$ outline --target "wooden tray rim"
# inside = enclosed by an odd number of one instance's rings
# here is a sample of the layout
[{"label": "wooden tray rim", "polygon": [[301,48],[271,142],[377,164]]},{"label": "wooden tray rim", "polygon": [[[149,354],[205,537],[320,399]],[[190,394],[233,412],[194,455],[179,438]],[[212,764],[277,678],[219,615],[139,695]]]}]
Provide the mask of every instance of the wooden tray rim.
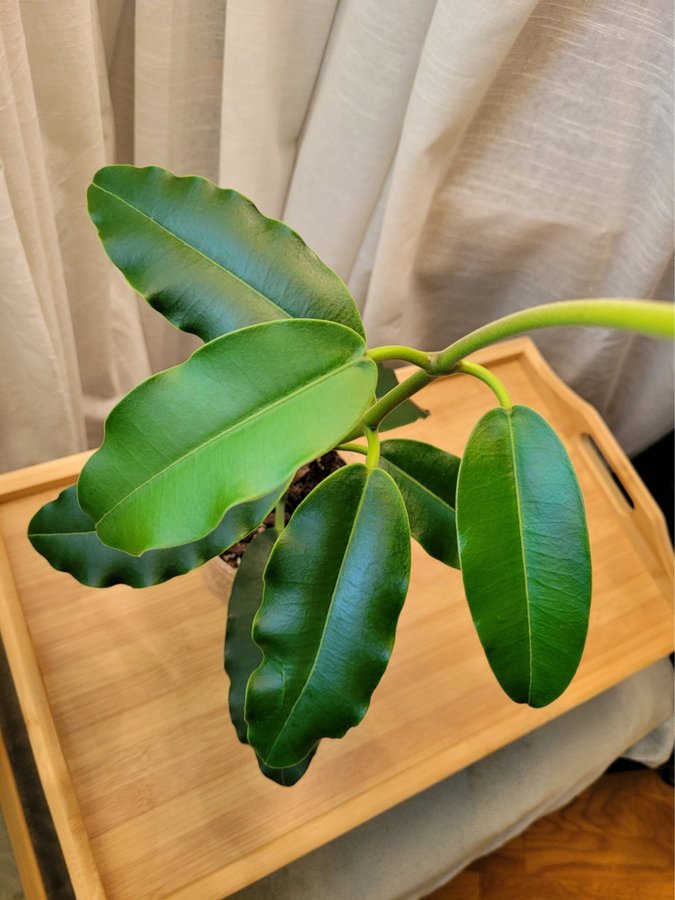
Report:
[{"label": "wooden tray rim", "polygon": [[[51,711],[42,677],[13,578],[8,553],[0,537],[0,628],[35,759],[76,895],[95,900],[106,897]],[[173,900],[237,890],[318,847],[418,793],[457,771],[458,744],[447,751],[433,754],[404,775],[393,775],[340,805],[339,815],[325,816],[294,829],[170,895]],[[471,355],[471,360],[487,365],[520,360],[539,376],[543,385],[566,407],[572,407],[582,417],[598,446],[624,483],[630,483],[635,509],[624,513],[639,516],[653,539],[652,548],[668,583],[672,583],[673,558],[664,517],[598,412],[582,399],[555,374],[529,337],[521,337],[488,347]],[[0,475],[0,504],[46,489],[71,485],[92,451],[87,451]],[[489,744],[482,733],[478,760],[504,746],[504,739]],[[568,707],[557,703],[552,713],[539,718],[534,729],[566,712]],[[399,378],[414,370],[411,366],[397,370]],[[446,774],[439,777],[439,760],[442,756]],[[614,683],[600,684],[596,695]],[[523,735],[521,727],[513,739]],[[672,604],[672,594],[665,594]]]}]

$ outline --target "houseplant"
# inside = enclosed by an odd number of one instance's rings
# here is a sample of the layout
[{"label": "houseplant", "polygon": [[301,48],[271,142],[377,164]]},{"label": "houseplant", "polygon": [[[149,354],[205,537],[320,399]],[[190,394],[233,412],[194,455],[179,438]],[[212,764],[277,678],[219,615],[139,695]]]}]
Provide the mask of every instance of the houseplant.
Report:
[{"label": "houseplant", "polygon": [[[674,324],[670,304],[624,300],[567,301],[525,310],[483,327],[436,354],[398,345],[368,350],[358,312],[346,287],[286,225],[264,218],[246,198],[196,177],[178,178],[161,169],[120,166],[100,170],[89,190],[89,208],[106,250],[133,286],[178,328],[195,333],[206,343],[184,363],[150,378],[128,394],[108,416],[103,444],[84,466],[78,482],[38,512],[28,528],[32,544],[56,567],[93,586],[155,584],[203,564],[251,532],[274,509],[275,526],[256,537],[242,560],[230,603],[225,662],[231,680],[230,711],[240,739],[251,744],[265,775],[289,785],[304,774],[322,737],[339,737],[361,720],[388,662],[408,584],[411,534],[431,555],[461,570],[473,619],[494,675],[512,700],[542,707],[561,695],[578,667],[587,630],[591,575],[583,501],[567,452],[551,428],[534,410],[515,405],[494,374],[464,358],[476,349],[523,331],[555,325],[612,326],[672,339]],[[402,405],[433,379],[461,373],[481,379],[494,392],[498,405],[478,421],[461,459],[420,441],[380,440],[379,431],[395,411],[415,417],[420,411]],[[361,452],[365,462],[343,467],[319,483],[285,525],[284,496],[297,468],[336,447]],[[402,359],[418,367],[414,375],[387,390],[378,363]]]}]

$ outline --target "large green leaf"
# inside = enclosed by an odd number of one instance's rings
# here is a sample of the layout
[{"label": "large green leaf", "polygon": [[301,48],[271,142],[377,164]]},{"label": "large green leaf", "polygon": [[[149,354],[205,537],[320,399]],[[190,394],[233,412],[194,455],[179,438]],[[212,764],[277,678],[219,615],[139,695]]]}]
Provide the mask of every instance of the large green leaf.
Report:
[{"label": "large green leaf", "polygon": [[285,486],[262,498],[233,507],[227,512],[216,529],[199,541],[168,549],[148,551],[137,557],[109,547],[101,542],[90,517],[84,513],[77,502],[75,486],[68,487],[54,500],[42,507],[29,523],[28,536],[35,549],[57,570],[68,572],[82,583],[92,587],[106,587],[121,583],[137,588],[153,585],[187,572],[216,556],[248,534],[266,517],[286,488]]},{"label": "large green leaf", "polygon": [[587,630],[591,589],[591,564],[583,501],[574,470],[560,439],[541,416],[527,407],[516,406],[510,411],[495,408],[481,419],[469,439],[460,468],[457,492],[457,523],[460,558],[468,604],[490,665],[504,690],[515,701],[539,707],[550,703],[564,691],[579,665]]},{"label": "large green leaf", "polygon": [[365,716],[372,693],[386,669],[393,646],[397,621],[407,590],[410,566],[410,540],[407,516],[401,495],[391,477],[379,468],[369,472],[364,465],[355,464],[340,469],[316,487],[300,505],[279,538],[266,566],[263,604],[255,619],[253,637],[264,653],[263,664],[250,675],[245,705],[249,741],[266,764],[278,767],[292,765],[305,758],[322,737],[340,737]]},{"label": "large green leaf", "polygon": [[332,448],[360,419],[373,394],[377,366],[365,356],[365,343],[355,332],[338,324],[309,320],[284,320],[253,326],[221,337],[199,348],[186,363],[152,377],[126,396],[107,417],[104,444],[87,462],[78,481],[78,503],[94,522],[103,543],[136,555],[150,549],[176,546],[202,538],[212,531],[231,507],[264,496],[289,479],[299,466]]},{"label": "large green leaf", "polygon": [[256,755],[259,768],[263,775],[278,784],[287,787],[295,785],[306,773],[318,749],[318,743],[304,759],[294,765],[280,768],[275,768],[268,766]]},{"label": "large green leaf", "polygon": [[[236,574],[229,602],[224,654],[225,668],[230,680],[229,702],[230,716],[240,741],[247,744],[247,725],[244,715],[246,685],[252,672],[262,662],[262,652],[253,640],[251,632],[254,617],[262,603],[263,589],[263,573],[278,534],[275,530],[270,528],[254,538],[247,548]],[[267,777],[284,786],[290,786],[296,783],[307,771],[315,752],[316,747],[306,758],[293,767],[276,769],[267,766],[258,758],[260,769]]]},{"label": "large green leaf", "polygon": [[89,211],[108,254],[134,288],[177,327],[196,334],[206,341],[249,325],[287,317],[324,319],[343,323],[363,336],[361,318],[347,287],[286,224],[264,217],[249,200],[233,190],[223,190],[200,176],[177,177],[162,168],[121,165],[103,168],[96,174],[88,192]]},{"label": "large green leaf", "polygon": [[430,555],[453,567],[459,567],[455,515],[455,504],[457,477],[460,463],[459,458],[432,445],[417,441],[402,439],[390,439],[382,443],[380,464],[395,480],[402,494],[409,517],[412,535]]},{"label": "large green leaf", "polygon": [[[429,412],[418,406],[412,400],[407,399],[398,406],[380,423],[379,430],[384,431],[400,427],[411,423],[421,418],[429,417]],[[376,389],[376,395],[378,399],[400,384],[393,369],[387,367],[378,362],[378,379]]]},{"label": "large green leaf", "polygon": [[229,705],[231,719],[240,741],[248,744],[247,725],[244,715],[244,707],[246,688],[249,676],[262,660],[262,653],[251,635],[254,616],[262,604],[263,590],[263,573],[278,534],[276,530],[269,528],[254,538],[245,551],[235,577],[229,602],[224,650],[224,668],[230,680]]}]

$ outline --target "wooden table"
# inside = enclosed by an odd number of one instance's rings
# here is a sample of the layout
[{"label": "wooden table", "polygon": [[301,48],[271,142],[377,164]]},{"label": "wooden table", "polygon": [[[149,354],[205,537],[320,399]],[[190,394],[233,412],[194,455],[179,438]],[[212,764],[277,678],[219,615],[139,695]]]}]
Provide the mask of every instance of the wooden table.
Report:
[{"label": "wooden table", "polygon": [[[205,589],[200,571],[140,592],[123,586],[92,590],[51,569],[25,538],[26,525],[36,509],[74,479],[87,455],[75,456],[0,476],[0,626],[41,778],[76,893],[81,898],[217,898],[241,888],[521,736],[672,651],[672,557],[661,514],[597,414],[555,378],[529,340],[523,338],[477,353],[474,359],[494,367],[515,400],[537,408],[559,431],[577,468],[587,506],[594,567],[594,594],[588,643],[579,672],[567,693],[541,711],[511,704],[493,679],[470,621],[459,576],[414,546],[411,590],[401,618],[393,658],[363,723],[340,741],[324,741],[305,780],[287,790],[262,778],[249,748],[239,744],[227,717],[227,682],[221,666],[225,608]],[[478,381],[463,376],[434,382],[417,398],[433,415],[397,432],[430,441],[460,455],[475,420],[494,404],[490,392]],[[590,434],[633,500],[631,510],[589,439]],[[18,841],[25,841],[16,804],[7,803],[6,815]]]}]

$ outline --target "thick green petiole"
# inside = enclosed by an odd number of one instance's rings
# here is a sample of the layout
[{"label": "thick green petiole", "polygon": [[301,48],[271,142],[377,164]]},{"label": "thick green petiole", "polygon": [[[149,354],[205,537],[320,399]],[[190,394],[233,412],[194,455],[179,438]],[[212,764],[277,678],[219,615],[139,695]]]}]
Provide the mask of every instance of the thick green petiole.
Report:
[{"label": "thick green petiole", "polygon": [[501,318],[472,332],[451,345],[435,356],[435,365],[432,371],[440,375],[450,373],[461,359],[479,349],[506,338],[525,332],[553,326],[577,326],[613,328],[632,331],[654,337],[675,339],[675,311],[672,304],[664,301],[614,300],[572,300],[532,307]]},{"label": "thick green petiole", "polygon": [[[488,345],[525,332],[553,326],[578,326],[615,328],[671,340],[675,338],[675,311],[672,304],[664,301],[644,301],[629,299],[611,300],[579,300],[563,301],[529,308],[499,319],[474,331],[437,353],[425,353],[408,348],[396,346],[376,348],[368,352],[375,361],[390,358],[403,358],[413,361],[412,356],[418,353],[425,361],[424,365],[419,361],[420,369],[370,407],[359,424],[344,439],[348,441],[361,434],[364,426],[374,428],[398,405],[412,396],[436,378],[453,374],[464,357]],[[400,355],[401,351],[407,351],[405,356]]]},{"label": "thick green petiole", "polygon": [[359,453],[363,455],[367,455],[367,449],[364,445],[351,442],[346,442],[337,446],[336,450],[340,451],[341,450],[351,452],[355,452]]},{"label": "thick green petiole", "polygon": [[344,441],[349,441],[363,434],[364,427],[374,428],[378,426],[390,412],[406,399],[434,380],[434,376],[427,374],[423,371],[419,370],[390,391],[367,410],[362,420],[349,434],[345,436]]},{"label": "thick green petiole", "polygon": [[488,369],[475,363],[468,361],[461,361],[456,368],[456,372],[462,374],[467,374],[477,378],[487,385],[495,394],[501,406],[506,410],[510,410],[513,405],[509,394],[503,383]]},{"label": "thick green petiole", "polygon": [[387,360],[403,360],[413,364],[424,370],[428,370],[432,364],[430,354],[404,345],[390,345],[376,348],[369,350],[367,355],[375,362],[381,362]]},{"label": "thick green petiole", "polygon": [[274,530],[280,533],[285,529],[285,494],[278,502],[275,508],[274,519]]},{"label": "thick green petiole", "polygon": [[367,446],[366,467],[371,471],[376,468],[379,462],[380,452],[380,442],[378,433],[376,429],[365,428],[365,432],[367,440]]}]

